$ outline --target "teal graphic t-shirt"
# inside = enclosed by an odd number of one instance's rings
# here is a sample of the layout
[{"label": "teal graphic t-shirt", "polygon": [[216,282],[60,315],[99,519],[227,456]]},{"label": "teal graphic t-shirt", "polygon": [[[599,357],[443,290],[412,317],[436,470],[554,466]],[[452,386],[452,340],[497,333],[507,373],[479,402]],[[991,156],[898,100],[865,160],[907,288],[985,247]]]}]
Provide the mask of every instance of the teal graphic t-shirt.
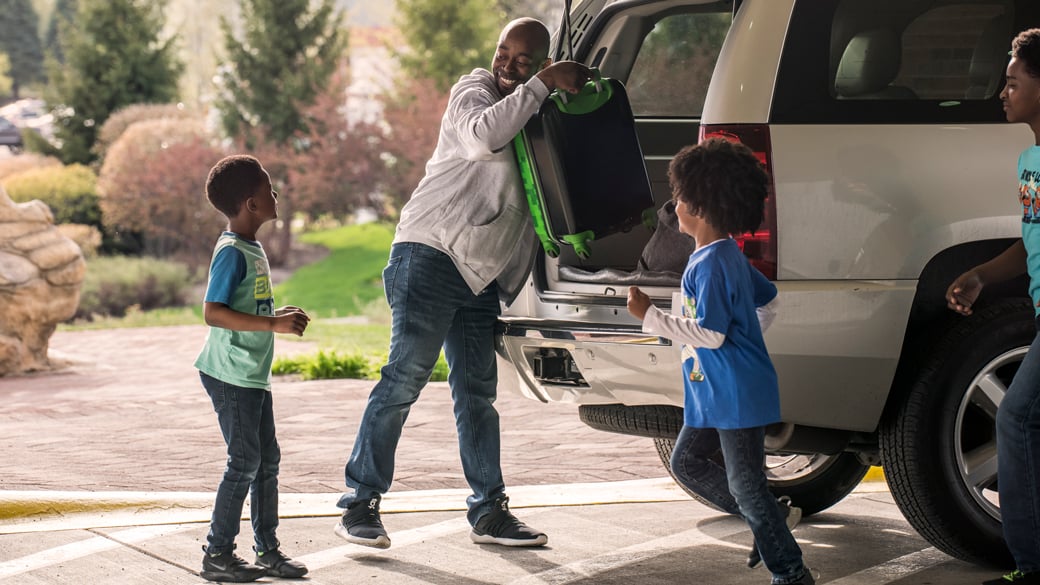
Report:
[{"label": "teal graphic t-shirt", "polygon": [[[231,232],[224,232],[217,241],[211,263],[205,301],[221,303],[238,312],[267,316],[274,316],[274,302],[268,260],[261,245],[257,242],[243,239]],[[274,334],[268,331],[237,331],[211,326],[203,348],[194,366],[207,375],[233,385],[250,388],[270,389]]]},{"label": "teal graphic t-shirt", "polygon": [[1022,235],[1027,254],[1027,267],[1030,280],[1029,291],[1036,313],[1040,315],[1040,265],[1040,195],[1037,190],[1040,186],[1040,146],[1033,146],[1023,151],[1018,162],[1019,192],[1019,199],[1023,209],[1022,226]]}]

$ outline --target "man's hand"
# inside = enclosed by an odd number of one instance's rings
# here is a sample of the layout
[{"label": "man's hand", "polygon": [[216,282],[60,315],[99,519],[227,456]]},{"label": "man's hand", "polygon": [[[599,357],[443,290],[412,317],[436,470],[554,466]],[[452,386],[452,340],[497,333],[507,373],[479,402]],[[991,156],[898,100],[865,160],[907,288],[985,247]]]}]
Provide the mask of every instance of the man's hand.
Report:
[{"label": "man's hand", "polygon": [[310,318],[301,308],[293,306],[286,306],[276,309],[273,319],[273,331],[279,333],[295,334],[301,336],[309,323]]},{"label": "man's hand", "polygon": [[539,71],[536,75],[546,86],[550,91],[557,89],[574,94],[578,93],[585,84],[592,76],[590,69],[583,64],[573,61],[559,61]]},{"label": "man's hand", "polygon": [[649,296],[644,293],[636,286],[629,287],[627,302],[627,309],[632,315],[640,320],[643,320],[647,311],[652,304]]},{"label": "man's hand", "polygon": [[974,270],[969,270],[957,278],[948,288],[946,292],[946,299],[951,310],[966,316],[972,314],[972,305],[977,299],[983,287],[983,283],[978,273]]}]

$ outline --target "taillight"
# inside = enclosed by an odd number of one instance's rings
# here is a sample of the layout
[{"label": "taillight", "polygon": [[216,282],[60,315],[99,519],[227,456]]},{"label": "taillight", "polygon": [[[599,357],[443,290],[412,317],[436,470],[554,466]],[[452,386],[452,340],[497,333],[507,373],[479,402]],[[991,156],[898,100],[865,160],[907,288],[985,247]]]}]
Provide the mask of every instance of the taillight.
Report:
[{"label": "taillight", "polygon": [[777,235],[775,189],[771,159],[771,144],[768,126],[760,124],[731,125],[718,124],[714,125],[700,125],[699,140],[711,137],[721,137],[741,142],[750,148],[765,167],[769,178],[768,189],[763,224],[752,234],[743,234],[734,238],[750,262],[770,280],[775,280],[777,273]]}]

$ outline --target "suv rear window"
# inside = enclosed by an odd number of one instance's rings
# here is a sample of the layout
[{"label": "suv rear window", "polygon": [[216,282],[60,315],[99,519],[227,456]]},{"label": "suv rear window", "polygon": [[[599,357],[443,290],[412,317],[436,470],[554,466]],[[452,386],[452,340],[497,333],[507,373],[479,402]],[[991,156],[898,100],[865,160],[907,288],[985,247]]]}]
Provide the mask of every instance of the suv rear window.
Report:
[{"label": "suv rear window", "polygon": [[793,12],[778,77],[771,122],[776,123],[960,123],[1002,121],[1003,115],[999,102],[1011,40],[1016,32],[1037,23],[1037,6],[1025,6],[1031,0],[977,0],[906,2],[899,0],[840,0],[833,2],[800,1]]},{"label": "suv rear window", "polygon": [[659,20],[645,37],[626,83],[626,87],[634,116],[670,117],[674,116],[700,117],[709,83],[724,40],[732,20],[731,13],[675,13]]}]

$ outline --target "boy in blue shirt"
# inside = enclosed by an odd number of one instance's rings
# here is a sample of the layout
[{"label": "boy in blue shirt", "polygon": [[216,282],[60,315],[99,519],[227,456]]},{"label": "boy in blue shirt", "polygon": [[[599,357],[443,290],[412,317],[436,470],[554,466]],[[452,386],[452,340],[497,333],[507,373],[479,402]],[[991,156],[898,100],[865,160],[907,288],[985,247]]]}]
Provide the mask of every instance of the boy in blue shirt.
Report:
[{"label": "boy in blue shirt", "polygon": [[[1016,570],[1002,577],[985,581],[982,585],[1040,585],[1040,334],[1032,343],[998,408],[996,418],[997,468],[1002,526],[1005,540],[1016,564]],[[1007,82],[1000,95],[1008,122],[1029,124],[1034,134],[1034,144],[1023,151],[1018,160],[1019,200],[1023,204],[1022,237],[997,257],[962,274],[949,287],[946,294],[949,308],[963,315],[969,315],[984,285],[1010,279],[1028,271],[1030,282],[1029,291],[1036,313],[1037,326],[1040,331],[1040,226],[1031,212],[1040,200],[1040,27],[1021,32],[1012,43],[1011,59],[1006,71]]]},{"label": "boy in blue shirt", "polygon": [[[629,289],[628,310],[643,322],[643,331],[683,343],[684,425],[676,441],[670,463],[676,478],[686,487],[723,510],[743,517],[751,528],[756,544],[751,556],[760,556],[772,574],[771,584],[815,585],[814,577],[802,561],[802,555],[787,523],[798,519],[801,511],[771,496],[764,471],[764,426],[780,421],[778,381],[761,334],[773,318],[777,288],[749,263],[732,235],[755,230],[763,220],[768,178],[760,163],[746,146],[716,137],[682,149],[669,164],[669,176],[680,229],[697,242],[682,277],[682,315],[669,315],[652,305],[650,298],[636,286]],[[721,448],[725,468],[708,458]]]},{"label": "boy in blue shirt", "polygon": [[[195,362],[204,387],[211,398],[227,448],[227,465],[218,490],[200,576],[211,581],[251,582],[265,575],[298,579],[307,573],[306,566],[283,555],[275,534],[278,523],[278,501],[277,480],[281,453],[275,435],[271,390],[274,332],[302,335],[310,319],[302,309],[290,306],[274,309],[269,263],[255,233],[264,223],[277,218],[277,196],[267,172],[254,156],[236,155],[223,158],[210,171],[206,185],[207,199],[229,219],[228,229],[219,236],[212,258],[204,306],[204,318],[210,328],[204,347]],[[246,492],[251,494],[251,512],[256,554],[255,566],[233,553]]]}]

